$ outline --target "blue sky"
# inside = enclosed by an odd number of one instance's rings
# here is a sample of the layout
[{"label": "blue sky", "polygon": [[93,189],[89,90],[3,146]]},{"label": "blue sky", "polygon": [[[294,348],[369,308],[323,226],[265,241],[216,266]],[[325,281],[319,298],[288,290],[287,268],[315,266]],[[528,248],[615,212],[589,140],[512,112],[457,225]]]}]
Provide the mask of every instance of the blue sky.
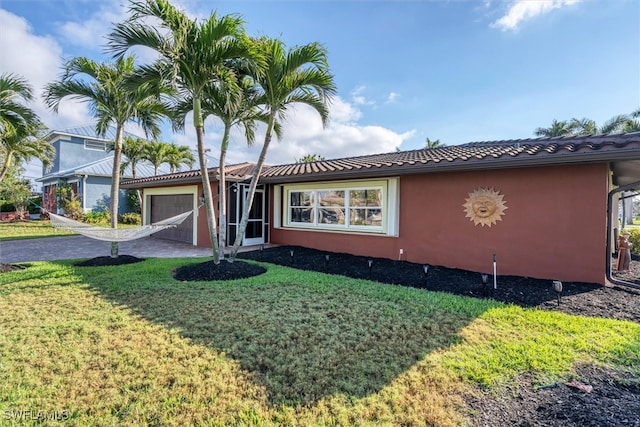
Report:
[{"label": "blue sky", "polygon": [[[268,163],[289,163],[309,152],[331,158],[423,147],[426,136],[451,145],[473,141],[532,137],[535,127],[549,126],[552,120],[588,117],[602,123],[614,115],[631,112],[640,106],[640,2],[636,0],[422,1],[216,1],[184,0],[173,2],[194,17],[206,17],[216,8],[219,14],[237,13],[244,17],[248,34],[280,37],[290,46],[318,41],[326,45],[338,88],[329,126],[323,130],[317,115],[305,108],[293,108],[286,124],[284,140],[271,146]],[[127,2],[91,0],[2,0],[0,4],[0,72],[14,72],[29,78],[39,94],[43,86],[57,77],[64,60],[76,56],[86,56],[98,60],[109,60],[100,47],[113,22],[125,19]],[[41,103],[33,106],[50,128],[64,128],[92,123],[85,106],[70,102],[63,104],[59,115],[50,114]],[[257,159],[256,149],[247,149],[240,135],[235,135],[229,158],[231,162]],[[207,120],[207,144],[216,152],[220,134],[216,121]],[[174,135],[167,130],[162,139],[195,147],[194,132]]]}]

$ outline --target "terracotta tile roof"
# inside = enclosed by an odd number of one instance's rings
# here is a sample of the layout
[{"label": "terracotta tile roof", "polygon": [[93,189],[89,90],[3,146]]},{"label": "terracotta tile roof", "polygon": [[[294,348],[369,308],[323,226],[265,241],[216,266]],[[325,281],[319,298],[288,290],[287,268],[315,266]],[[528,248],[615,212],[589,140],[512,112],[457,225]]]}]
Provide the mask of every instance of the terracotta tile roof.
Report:
[{"label": "terracotta tile roof", "polygon": [[347,174],[356,177],[371,177],[402,174],[457,170],[487,169],[564,163],[610,161],[634,156],[640,159],[640,133],[626,134],[526,139],[478,142],[427,149],[414,150],[319,161],[275,166],[263,170],[261,182],[283,182],[338,178],[344,178]]},{"label": "terracotta tile roof", "polygon": [[[423,149],[334,159],[305,163],[298,163],[263,167],[261,178],[262,183],[299,182],[334,179],[367,178],[431,172],[457,171],[577,163],[605,162],[624,160],[640,159],[640,132],[626,134],[544,138],[475,142],[459,145],[446,146],[430,149]],[[159,186],[179,183],[200,182],[200,170],[194,170],[172,174],[126,181],[122,182],[124,187]],[[240,181],[248,178],[255,165],[251,163],[242,163],[227,167],[227,179],[231,181]],[[218,168],[210,168],[209,174],[213,180]]]},{"label": "terracotta tile roof", "polygon": [[[201,181],[201,174],[199,169],[192,170],[142,178],[123,180],[121,186],[125,188],[134,188],[171,185],[178,183],[182,184],[191,183],[197,183]],[[254,167],[253,163],[244,162],[239,164],[228,165],[226,169],[226,176],[228,181],[243,181],[250,175]],[[208,172],[210,179],[217,179],[218,167],[213,168],[209,168]]]}]

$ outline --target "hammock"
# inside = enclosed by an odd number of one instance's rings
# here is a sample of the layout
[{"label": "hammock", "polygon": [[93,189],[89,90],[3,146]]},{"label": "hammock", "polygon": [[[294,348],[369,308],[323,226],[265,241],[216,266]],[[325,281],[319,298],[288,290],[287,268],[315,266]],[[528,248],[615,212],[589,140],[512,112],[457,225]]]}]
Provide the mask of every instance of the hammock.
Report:
[{"label": "hammock", "polygon": [[56,228],[69,230],[93,239],[112,242],[121,242],[133,240],[148,236],[157,232],[180,225],[194,211],[189,211],[157,222],[152,224],[133,228],[117,229],[93,226],[61,216],[49,212],[49,214],[52,225]]}]

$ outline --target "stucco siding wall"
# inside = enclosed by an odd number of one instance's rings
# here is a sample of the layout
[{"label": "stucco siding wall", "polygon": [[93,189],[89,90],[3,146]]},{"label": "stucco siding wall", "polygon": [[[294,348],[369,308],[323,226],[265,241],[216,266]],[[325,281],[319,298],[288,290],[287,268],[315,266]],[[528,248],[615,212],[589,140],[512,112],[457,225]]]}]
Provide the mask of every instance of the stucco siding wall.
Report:
[{"label": "stucco siding wall", "polygon": [[76,137],[67,137],[63,139],[55,141],[53,145],[56,150],[56,157],[54,160],[53,168],[47,173],[52,173],[65,170],[105,158],[110,154],[103,150],[93,150],[84,148],[84,143],[85,139]]},{"label": "stucco siding wall", "polygon": [[[281,229],[272,229],[271,243],[300,245],[325,250],[396,259],[403,248],[403,258],[410,261],[490,273],[492,269],[492,254],[497,254],[498,275],[516,275],[559,280],[604,283],[605,272],[606,214],[608,168],[606,164],[541,167],[506,170],[414,175],[400,177],[400,237],[383,237]],[[491,226],[474,225],[465,215],[464,204],[470,193],[481,187],[491,187],[502,194],[507,207],[502,220]]]},{"label": "stucco siding wall", "polygon": [[[90,177],[87,178],[86,186],[85,201],[85,208],[92,211],[99,210],[101,206],[106,206],[108,210],[110,205],[111,177]],[[120,189],[119,206],[118,212],[121,214],[129,211],[127,204],[125,191]],[[100,203],[101,200],[104,204]]]}]

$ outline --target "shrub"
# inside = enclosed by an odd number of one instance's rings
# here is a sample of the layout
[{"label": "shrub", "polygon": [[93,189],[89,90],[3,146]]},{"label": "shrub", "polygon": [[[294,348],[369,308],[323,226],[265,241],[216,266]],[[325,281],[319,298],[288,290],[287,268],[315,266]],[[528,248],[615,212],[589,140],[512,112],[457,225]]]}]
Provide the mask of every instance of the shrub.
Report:
[{"label": "shrub", "polygon": [[120,215],[119,218],[119,222],[123,224],[126,224],[141,225],[142,221],[141,220],[141,216],[139,213],[129,212],[130,213],[125,213]]},{"label": "shrub", "polygon": [[109,212],[101,211],[93,211],[85,214],[84,219],[85,222],[93,224],[101,224],[110,222],[110,216]]},{"label": "shrub", "polygon": [[630,237],[629,235],[629,240],[633,245],[631,249],[632,254],[633,253],[640,254],[640,228],[629,228],[629,227],[622,230],[631,233]]}]

